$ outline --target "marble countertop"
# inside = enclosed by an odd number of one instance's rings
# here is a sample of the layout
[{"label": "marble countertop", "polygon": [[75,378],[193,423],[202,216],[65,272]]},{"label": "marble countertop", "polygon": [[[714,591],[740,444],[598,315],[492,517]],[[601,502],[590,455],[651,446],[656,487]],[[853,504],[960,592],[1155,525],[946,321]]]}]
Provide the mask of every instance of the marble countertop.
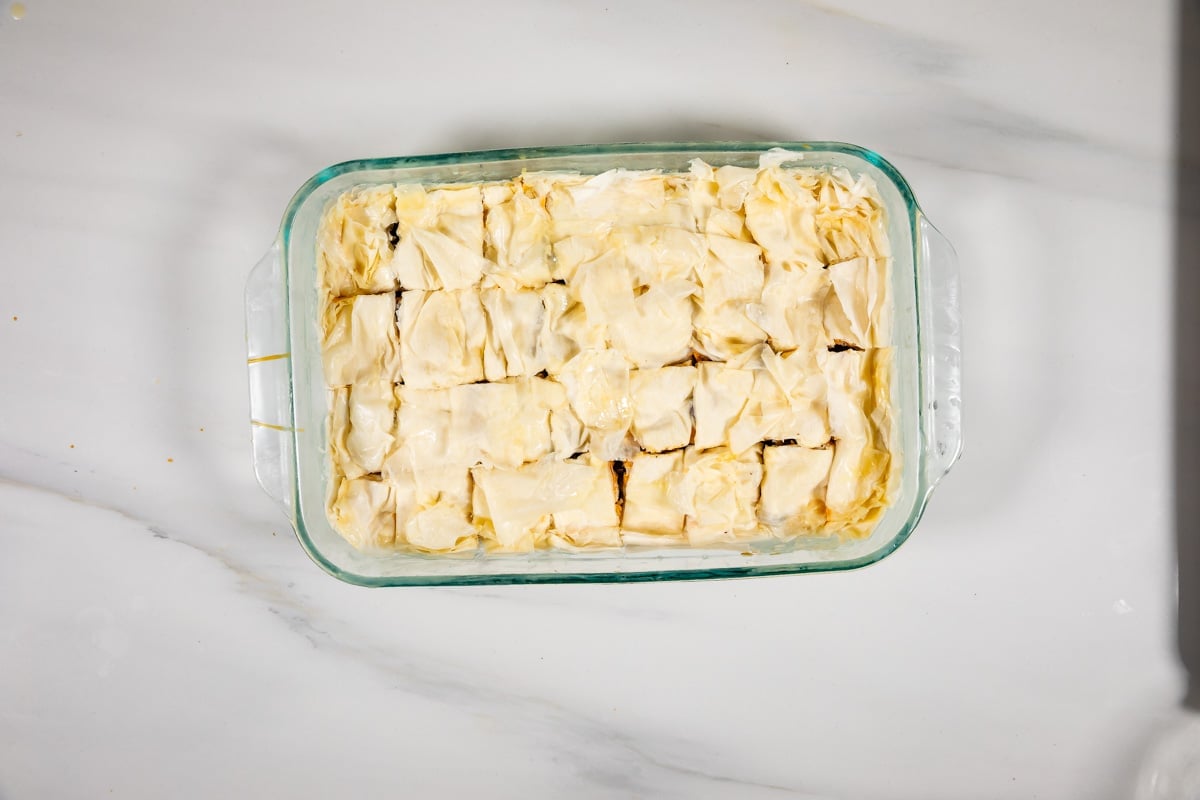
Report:
[{"label": "marble countertop", "polygon": [[[1041,2],[647,3],[185,3],[25,0],[23,20],[7,5],[0,27],[0,570],[0,797],[208,797],[226,795],[383,797],[1130,798],[1157,735],[1180,720],[1170,499],[1168,351],[1171,223],[1171,5]],[[271,242],[289,196],[317,169],[350,158],[540,144],[685,139],[836,139],[867,145],[894,160],[962,258],[966,454],[938,490],[917,534],[892,558],[855,573],[676,584],[365,590],[336,582],[307,560],[285,519],[256,484],[250,464],[242,290],[248,271]]]}]

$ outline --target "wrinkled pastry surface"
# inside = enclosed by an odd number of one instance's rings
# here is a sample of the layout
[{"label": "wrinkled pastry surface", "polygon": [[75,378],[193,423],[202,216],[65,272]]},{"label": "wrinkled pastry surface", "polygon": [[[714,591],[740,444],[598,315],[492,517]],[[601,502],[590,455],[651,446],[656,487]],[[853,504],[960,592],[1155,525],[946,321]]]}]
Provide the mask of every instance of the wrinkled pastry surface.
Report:
[{"label": "wrinkled pastry surface", "polygon": [[598,175],[531,172],[503,182],[443,186],[381,185],[347,190],[327,208],[317,239],[323,364],[329,395],[329,521],[352,545],[363,550],[404,549],[433,553],[511,552],[645,545],[715,547],[809,535],[867,536],[888,506],[898,474],[891,396],[892,342],[891,258],[883,206],[872,180],[840,169],[794,168],[774,150],[756,168],[693,163],[687,173],[615,170]]}]

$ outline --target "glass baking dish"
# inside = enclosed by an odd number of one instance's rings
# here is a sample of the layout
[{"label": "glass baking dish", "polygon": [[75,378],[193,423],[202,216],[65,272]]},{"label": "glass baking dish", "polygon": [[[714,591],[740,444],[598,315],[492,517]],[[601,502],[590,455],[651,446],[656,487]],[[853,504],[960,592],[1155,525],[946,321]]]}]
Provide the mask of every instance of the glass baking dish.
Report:
[{"label": "glass baking dish", "polygon": [[[307,555],[332,575],[354,584],[373,586],[672,580],[844,570],[874,563],[900,547],[918,523],[932,489],[958,457],[961,447],[960,408],[960,337],[956,256],[950,245],[924,217],[907,182],[891,164],[873,151],[843,143],[805,142],[627,144],[520,149],[351,161],[332,166],[311,177],[294,196],[284,214],[276,241],[252,271],[246,289],[248,362],[254,464],[259,483],[287,514]],[[885,204],[893,256],[895,439],[902,465],[892,504],[868,538],[802,537],[793,541],[749,544],[740,549],[636,548],[584,552],[540,551],[524,554],[469,554],[461,557],[403,552],[382,555],[357,552],[332,528],[324,513],[329,464],[325,443],[327,403],[319,340],[316,242],[317,226],[327,205],[346,189],[363,184],[398,183],[441,184],[509,179],[525,171],[574,171],[593,175],[615,167],[685,172],[694,157],[719,165],[756,166],[760,155],[773,147],[800,153],[799,167],[841,167],[873,177]]]}]

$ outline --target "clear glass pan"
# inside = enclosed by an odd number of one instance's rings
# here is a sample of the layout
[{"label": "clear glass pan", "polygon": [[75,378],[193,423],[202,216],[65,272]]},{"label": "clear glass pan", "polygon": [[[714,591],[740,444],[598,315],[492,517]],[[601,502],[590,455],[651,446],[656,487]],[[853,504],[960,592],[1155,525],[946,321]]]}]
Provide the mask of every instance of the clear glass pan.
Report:
[{"label": "clear glass pan", "polygon": [[[891,164],[874,152],[849,144],[816,142],[626,144],[523,149],[352,161],[332,166],[315,175],[300,188],[286,208],[276,241],[251,273],[246,290],[248,355],[254,463],[259,482],[287,513],[307,554],[330,574],[354,584],[376,586],[605,581],[675,580],[841,570],[872,564],[899,548],[917,525],[932,489],[958,457],[961,447],[960,404],[960,334],[957,265],[952,247],[924,217],[907,182]],[[887,208],[893,260],[895,367],[893,394],[902,471],[894,501],[870,537],[859,540],[812,538],[733,549],[639,548],[578,553],[552,552],[455,557],[402,553],[379,555],[358,553],[331,528],[324,511],[328,467],[325,448],[326,395],[320,357],[315,239],[320,218],[329,201],[351,186],[384,183],[439,184],[512,178],[523,171],[570,170],[592,175],[616,167],[684,172],[697,156],[714,165],[755,166],[762,152],[777,147],[804,154],[800,166],[841,167],[873,177]]]}]

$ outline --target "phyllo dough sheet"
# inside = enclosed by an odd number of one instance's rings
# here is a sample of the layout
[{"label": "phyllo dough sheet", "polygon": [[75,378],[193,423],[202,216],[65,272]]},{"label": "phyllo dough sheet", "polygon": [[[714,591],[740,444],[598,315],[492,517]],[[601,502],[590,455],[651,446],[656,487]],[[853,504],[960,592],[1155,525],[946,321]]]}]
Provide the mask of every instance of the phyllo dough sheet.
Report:
[{"label": "phyllo dough sheet", "polygon": [[445,186],[385,185],[347,190],[327,208],[318,237],[323,366],[328,387],[329,519],[354,547],[444,553],[585,549],[629,545],[720,547],[814,535],[867,536],[890,502],[898,467],[892,412],[890,253],[882,202],[871,179],[839,169],[792,168],[774,151],[756,167],[712,166],[696,159],[687,173],[615,170],[598,175],[527,173],[507,181]]}]

